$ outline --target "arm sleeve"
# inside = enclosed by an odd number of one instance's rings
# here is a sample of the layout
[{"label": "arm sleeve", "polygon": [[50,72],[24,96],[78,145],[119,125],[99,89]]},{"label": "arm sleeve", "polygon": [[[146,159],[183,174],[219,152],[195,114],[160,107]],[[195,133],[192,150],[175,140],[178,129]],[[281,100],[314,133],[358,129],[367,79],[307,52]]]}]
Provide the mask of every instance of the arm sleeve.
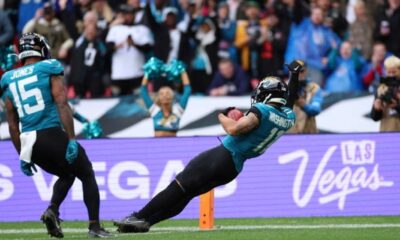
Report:
[{"label": "arm sleeve", "polygon": [[153,104],[154,103],[150,97],[148,93],[147,86],[142,85],[140,89],[140,92],[146,107],[147,108],[149,109]]},{"label": "arm sleeve", "polygon": [[253,106],[248,110],[249,111],[245,114],[248,115],[250,113],[252,113],[256,115],[256,116],[259,120],[260,122],[262,118],[262,114],[261,112],[257,107]]},{"label": "arm sleeve", "polygon": [[321,108],[323,100],[322,93],[321,89],[319,89],[313,97],[310,102],[310,103],[304,106],[303,109],[309,117],[310,116],[314,116],[318,115],[321,111]]},{"label": "arm sleeve", "polygon": [[299,81],[298,83],[299,73],[290,73],[288,88],[289,90],[289,94],[287,100],[286,107],[293,109],[294,104],[296,100],[298,97]]},{"label": "arm sleeve", "polygon": [[382,111],[378,111],[376,110],[372,107],[370,115],[371,119],[375,120],[373,121],[378,121],[382,119],[383,115],[383,112]]},{"label": "arm sleeve", "polygon": [[185,109],[187,105],[189,98],[191,94],[191,86],[189,85],[185,85],[183,89],[183,93],[179,103],[182,108]]}]

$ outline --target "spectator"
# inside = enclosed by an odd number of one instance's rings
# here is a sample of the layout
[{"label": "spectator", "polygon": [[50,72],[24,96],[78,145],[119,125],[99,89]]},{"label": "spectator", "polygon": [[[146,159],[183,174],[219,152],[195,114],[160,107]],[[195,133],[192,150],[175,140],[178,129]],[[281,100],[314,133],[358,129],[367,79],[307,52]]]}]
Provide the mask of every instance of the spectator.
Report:
[{"label": "spectator", "polygon": [[145,58],[144,53],[153,45],[153,41],[150,30],[145,25],[134,25],[135,15],[134,9],[128,5],[121,5],[120,11],[124,19],[123,24],[112,26],[109,31],[106,40],[108,47],[112,52],[112,64],[111,79],[114,86],[114,94],[119,95],[127,95],[132,94],[133,89],[139,87],[143,74],[142,66],[145,62]]},{"label": "spectator", "polygon": [[266,39],[261,46],[259,60],[259,76],[261,77],[273,75],[284,75],[280,70],[284,63],[283,57],[287,42],[287,36],[285,32],[284,28],[275,13],[272,12],[266,17],[268,28],[264,28],[266,32]]},{"label": "spectator", "polygon": [[[163,10],[166,5],[167,1],[168,0],[156,0],[152,1],[146,0],[146,1],[150,6],[151,12],[156,22],[161,23],[163,22]],[[144,22],[145,25],[149,26],[148,19],[145,19]]]},{"label": "spectator", "polygon": [[246,8],[246,12],[247,20],[238,21],[236,35],[235,40],[235,44],[239,51],[240,52],[241,64],[244,70],[248,72],[251,78],[260,79],[259,64],[259,57],[261,49],[261,45],[267,40],[268,36],[267,28],[267,24],[266,20],[260,19],[260,11],[258,3],[254,1],[249,1],[251,2],[247,2]]},{"label": "spectator", "polygon": [[323,101],[322,92],[319,85],[313,82],[309,79],[307,79],[307,69],[305,65],[299,76],[299,82],[298,97],[296,101],[293,109],[296,115],[296,122],[294,126],[287,132],[291,133],[295,133],[300,134],[304,133],[308,134],[317,133],[318,131],[316,120],[316,116],[320,113]]},{"label": "spectator", "polygon": [[324,17],[322,9],[317,7],[314,7],[311,12],[311,17],[303,20],[296,26],[292,28],[289,39],[289,43],[287,47],[285,59],[286,62],[290,62],[294,59],[304,59],[308,66],[308,78],[320,85],[324,82],[324,70],[328,60],[327,55],[333,47],[339,44],[340,40],[332,30],[323,25]]},{"label": "spectator", "polygon": [[37,12],[38,10],[43,8],[44,4],[49,1],[47,0],[36,0],[34,1],[31,0],[27,1],[20,1],[18,13],[18,19],[17,32],[19,33],[23,31],[23,29],[28,22],[33,18],[38,15]]},{"label": "spectator", "polygon": [[2,10],[0,10],[0,47],[3,47],[8,45],[11,44],[14,34],[14,30],[11,22],[6,13]]},{"label": "spectator", "polygon": [[229,8],[228,4],[223,2],[218,5],[218,16],[217,20],[219,36],[219,45],[218,56],[221,58],[228,58],[232,59],[236,63],[238,63],[237,49],[234,45],[235,36],[236,32],[236,22],[229,19]]},{"label": "spectator", "polygon": [[136,14],[135,15],[135,24],[143,24],[144,22],[144,11],[141,5],[141,1],[139,0],[127,0],[127,4],[131,6],[135,9]]},{"label": "spectator", "polygon": [[365,5],[362,0],[358,0],[355,5],[354,8],[356,18],[354,22],[350,25],[349,38],[350,43],[356,48],[357,48],[365,59],[370,59],[371,55],[372,48],[373,34],[373,22],[367,13]]},{"label": "spectator", "polygon": [[343,39],[347,33],[348,23],[345,17],[343,16],[340,1],[342,0],[317,0],[316,2],[316,6],[321,8],[324,12],[325,17],[324,20],[324,25],[333,30],[339,37]]},{"label": "spectator", "polygon": [[68,0],[59,0],[58,2],[59,12],[58,17],[62,22],[65,26],[70,36],[72,37],[75,42],[78,37],[79,37],[79,31],[77,27],[77,24],[78,20],[76,15],[74,11],[74,6],[68,6]]},{"label": "spectator", "polygon": [[55,14],[51,4],[47,2],[42,9],[38,9],[36,13],[35,18],[29,21],[23,29],[23,33],[34,32],[44,36],[49,42],[50,46],[52,46],[51,50],[51,54],[53,58],[60,59],[66,59],[69,50],[73,45],[73,41],[70,37],[63,23],[58,20],[55,16]]},{"label": "spectator", "polygon": [[363,77],[364,86],[367,88],[370,93],[375,93],[379,84],[380,80],[384,73],[384,61],[386,56],[387,58],[387,53],[385,45],[382,43],[376,42],[373,47],[372,54],[372,55],[370,63],[366,66],[366,72]]},{"label": "spectator", "polygon": [[180,21],[178,21],[177,28],[182,32],[187,33],[189,29],[189,25],[192,21],[193,16],[195,15],[197,10],[196,8],[196,4],[195,0],[178,0],[178,3],[176,7],[178,8]]},{"label": "spectator", "polygon": [[381,11],[378,16],[377,24],[375,28],[374,34],[375,40],[383,42],[386,46],[387,50],[391,52],[397,56],[400,56],[400,33],[399,28],[400,30],[400,0],[388,0],[388,6]]},{"label": "spectator", "polygon": [[[14,30],[16,31],[16,28],[18,24],[18,10],[20,5],[20,0],[4,0],[0,1],[0,9],[4,10],[11,22]],[[34,12],[33,13],[34,15]]]},{"label": "spectator", "polygon": [[205,94],[212,79],[213,74],[216,68],[217,64],[218,40],[216,34],[216,28],[213,22],[210,18],[205,18],[200,20],[200,22],[195,29],[195,35],[194,40],[196,41],[195,52],[190,64],[190,75],[193,93]]},{"label": "spectator", "polygon": [[151,29],[154,36],[154,56],[163,61],[164,62],[169,63],[172,59],[177,59],[184,62],[188,64],[191,56],[188,36],[184,33],[177,29],[177,17],[178,11],[176,8],[170,7],[164,8],[163,13],[163,23],[158,23],[151,12],[150,4],[147,4],[145,8],[145,15],[148,21],[150,29]]},{"label": "spectator", "polygon": [[104,90],[104,86],[103,79],[105,58],[107,51],[105,44],[102,40],[97,37],[97,28],[95,24],[87,24],[82,35],[76,42],[75,47],[72,52],[70,82],[73,84],[76,96],[82,98],[88,96],[96,98],[103,96]]},{"label": "spectator", "polygon": [[[393,131],[400,131],[400,90],[398,86],[399,82],[395,88],[384,84],[380,84],[378,88],[376,93],[375,98],[371,112],[371,118],[375,121],[380,121],[380,132]],[[400,59],[394,56],[391,56],[386,59],[384,63],[385,70],[387,74],[387,77],[391,77],[395,78],[395,81],[400,81]]]},{"label": "spectator", "polygon": [[101,31],[105,31],[106,30],[113,19],[114,18],[114,14],[111,8],[108,4],[106,0],[93,0],[92,3],[92,10],[96,12],[97,14],[98,21],[97,26]]},{"label": "spectator", "polygon": [[242,2],[242,0],[227,0],[226,3],[228,4],[229,10],[229,19],[233,21],[235,21],[239,18],[237,18],[237,14],[239,9],[239,7]]},{"label": "spectator", "polygon": [[235,64],[229,59],[221,59],[218,66],[218,71],[214,76],[209,88],[208,92],[210,96],[227,96],[243,95],[249,92],[249,79],[245,72],[241,68],[241,67]]},{"label": "spectator", "polygon": [[361,69],[365,61],[358,54],[356,49],[353,49],[351,44],[347,40],[340,45],[340,54],[337,49],[333,49],[329,55],[328,66],[333,72],[331,74],[327,79],[325,89],[328,92],[346,92],[361,91],[364,89],[360,74]]},{"label": "spectator", "polygon": [[202,3],[200,11],[201,11],[202,16],[206,16],[214,19],[215,18],[217,17],[217,13],[216,11],[217,7],[216,0],[203,0]]}]

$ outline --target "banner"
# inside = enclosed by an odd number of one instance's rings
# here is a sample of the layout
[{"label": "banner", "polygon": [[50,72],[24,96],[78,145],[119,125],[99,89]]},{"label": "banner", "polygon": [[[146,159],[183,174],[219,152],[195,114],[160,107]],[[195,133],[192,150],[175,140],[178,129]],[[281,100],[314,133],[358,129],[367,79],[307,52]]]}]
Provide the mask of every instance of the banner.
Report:
[{"label": "banner", "polygon": [[[102,126],[104,131],[104,137],[113,138],[154,137],[153,122],[144,106],[141,97],[136,95],[126,97],[120,98],[82,100],[74,105],[74,109],[91,121],[98,120]],[[328,133],[375,132],[379,132],[379,122],[375,122],[368,117],[373,103],[373,96],[359,93],[350,93],[346,94],[331,94],[324,97],[323,111],[316,118],[318,127],[321,132]],[[192,96],[189,101],[180,123],[180,130],[177,136],[216,136],[225,134],[218,121],[217,114],[228,107],[234,106],[246,112],[250,106],[250,96],[224,97]],[[4,115],[0,111],[0,139],[9,139],[8,127]],[[78,135],[82,129],[82,124],[75,120],[75,129]]]},{"label": "banner", "polygon": [[[215,214],[216,218],[288,217],[380,215],[400,215],[400,165],[399,161],[400,149],[396,143],[400,142],[400,133],[388,133],[386,134],[351,134],[285,135],[261,156],[247,161],[242,172],[237,179],[226,185],[216,189]],[[84,140],[80,141],[92,162],[100,192],[102,219],[118,219],[140,209],[157,193],[165,188],[193,157],[205,150],[220,144],[216,137],[184,137],[180,138],[156,138],[118,139]],[[32,177],[26,177],[21,173],[18,158],[11,142],[1,141],[0,148],[0,221],[37,221],[50,201],[53,185],[56,179],[40,170]],[[87,220],[87,213],[83,200],[81,182],[76,180],[60,210],[62,220]],[[198,218],[199,210],[198,198],[195,198],[177,218]]]}]

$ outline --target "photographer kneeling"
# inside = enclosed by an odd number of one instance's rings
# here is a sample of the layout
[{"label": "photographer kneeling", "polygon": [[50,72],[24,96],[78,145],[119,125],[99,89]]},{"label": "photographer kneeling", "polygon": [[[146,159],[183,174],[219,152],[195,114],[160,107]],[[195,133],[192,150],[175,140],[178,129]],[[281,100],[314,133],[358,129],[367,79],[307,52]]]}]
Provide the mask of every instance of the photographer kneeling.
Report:
[{"label": "photographer kneeling", "polygon": [[400,131],[400,59],[394,56],[392,56],[387,58],[384,62],[386,77],[382,77],[380,83],[376,92],[374,103],[371,112],[371,118],[375,121],[381,121],[380,128],[380,132],[389,131]]}]

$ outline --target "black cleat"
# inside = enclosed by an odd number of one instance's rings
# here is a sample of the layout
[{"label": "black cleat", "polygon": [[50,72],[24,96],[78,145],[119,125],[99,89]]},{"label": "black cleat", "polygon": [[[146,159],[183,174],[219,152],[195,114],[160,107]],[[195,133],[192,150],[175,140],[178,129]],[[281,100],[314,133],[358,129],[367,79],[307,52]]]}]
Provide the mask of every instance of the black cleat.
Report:
[{"label": "black cleat", "polygon": [[103,228],[95,228],[93,229],[89,229],[88,237],[91,238],[110,238],[114,236]]},{"label": "black cleat", "polygon": [[64,237],[60,224],[60,220],[58,216],[54,211],[49,208],[48,207],[41,217],[41,221],[46,225],[47,231],[50,236],[57,238],[62,238]]},{"label": "black cleat", "polygon": [[150,228],[150,224],[146,221],[144,219],[140,219],[136,217],[136,213],[131,214],[131,215],[124,218],[119,221],[114,221],[114,225],[118,227],[117,231],[122,233],[139,232],[148,232]]}]

